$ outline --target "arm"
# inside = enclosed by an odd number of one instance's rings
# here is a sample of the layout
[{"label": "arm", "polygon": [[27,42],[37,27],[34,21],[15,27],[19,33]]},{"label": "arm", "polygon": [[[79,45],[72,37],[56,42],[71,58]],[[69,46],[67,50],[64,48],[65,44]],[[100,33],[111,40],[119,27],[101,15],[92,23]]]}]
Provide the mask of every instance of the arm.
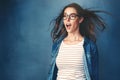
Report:
[{"label": "arm", "polygon": [[92,45],[92,66],[93,76],[93,80],[99,80],[99,76],[98,78],[99,74],[97,73],[99,73],[98,69],[99,71],[99,66],[98,68],[99,64],[98,51],[97,46],[94,42]]}]

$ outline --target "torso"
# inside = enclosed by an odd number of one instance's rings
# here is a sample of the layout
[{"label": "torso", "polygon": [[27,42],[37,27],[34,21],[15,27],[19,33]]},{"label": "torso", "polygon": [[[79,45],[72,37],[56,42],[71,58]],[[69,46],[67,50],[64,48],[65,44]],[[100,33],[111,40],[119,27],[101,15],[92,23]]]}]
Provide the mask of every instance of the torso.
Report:
[{"label": "torso", "polygon": [[62,41],[59,51],[58,55],[56,59],[56,63],[58,68],[57,80],[78,80],[76,79],[81,80],[85,80],[85,76],[83,66],[83,57],[84,53],[83,44],[84,40],[80,41],[77,41],[73,43],[68,42],[64,40],[65,41]]}]

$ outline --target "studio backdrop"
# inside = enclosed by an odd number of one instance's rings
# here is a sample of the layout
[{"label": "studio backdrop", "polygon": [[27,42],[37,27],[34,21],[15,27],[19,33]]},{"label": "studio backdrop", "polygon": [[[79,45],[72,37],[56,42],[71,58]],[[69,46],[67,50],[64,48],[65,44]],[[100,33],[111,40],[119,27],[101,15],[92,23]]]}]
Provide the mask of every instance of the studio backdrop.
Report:
[{"label": "studio backdrop", "polygon": [[107,27],[105,31],[97,35],[97,42],[99,53],[99,61],[100,59],[99,66],[100,70],[99,71],[99,76],[100,80],[120,80],[119,73],[120,75],[120,57],[119,59],[120,53],[120,41],[120,14],[120,7],[119,5],[120,1],[118,0],[0,0],[0,80],[46,80],[47,78],[48,71],[49,65],[51,58],[50,56],[51,52],[52,40],[50,36],[50,31],[52,27],[52,26],[49,25],[51,20],[55,18],[60,12],[64,6],[70,3],[75,2],[81,5],[82,7],[87,8],[97,9],[106,11],[112,14],[112,16],[111,16],[104,14],[100,14],[104,19],[106,22],[108,27]]}]

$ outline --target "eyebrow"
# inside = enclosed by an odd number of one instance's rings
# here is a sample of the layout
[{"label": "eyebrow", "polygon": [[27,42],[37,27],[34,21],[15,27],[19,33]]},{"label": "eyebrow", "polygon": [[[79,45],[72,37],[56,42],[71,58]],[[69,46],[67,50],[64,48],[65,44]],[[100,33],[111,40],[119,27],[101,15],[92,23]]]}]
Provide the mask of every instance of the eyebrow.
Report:
[{"label": "eyebrow", "polygon": [[[76,13],[70,13],[69,15],[74,14],[78,14]],[[64,15],[67,14],[68,15],[67,13],[64,13]]]}]

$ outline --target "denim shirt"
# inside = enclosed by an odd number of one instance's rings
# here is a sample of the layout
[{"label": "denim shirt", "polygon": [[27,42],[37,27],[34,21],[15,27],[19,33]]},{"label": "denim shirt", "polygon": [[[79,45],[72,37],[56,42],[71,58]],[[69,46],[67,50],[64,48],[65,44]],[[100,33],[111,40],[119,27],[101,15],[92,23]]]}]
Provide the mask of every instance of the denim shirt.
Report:
[{"label": "denim shirt", "polygon": [[[98,52],[96,44],[91,40],[85,37],[84,38],[84,44],[83,45],[85,53],[83,58],[84,60],[84,69],[86,77],[87,80],[98,80]],[[52,47],[52,56],[51,54],[52,58],[51,63],[50,62],[50,67],[47,80],[56,80],[57,74],[58,68],[57,70],[56,63],[56,59],[59,49],[61,42],[64,38],[59,39],[58,41],[54,42],[53,46]]]}]

